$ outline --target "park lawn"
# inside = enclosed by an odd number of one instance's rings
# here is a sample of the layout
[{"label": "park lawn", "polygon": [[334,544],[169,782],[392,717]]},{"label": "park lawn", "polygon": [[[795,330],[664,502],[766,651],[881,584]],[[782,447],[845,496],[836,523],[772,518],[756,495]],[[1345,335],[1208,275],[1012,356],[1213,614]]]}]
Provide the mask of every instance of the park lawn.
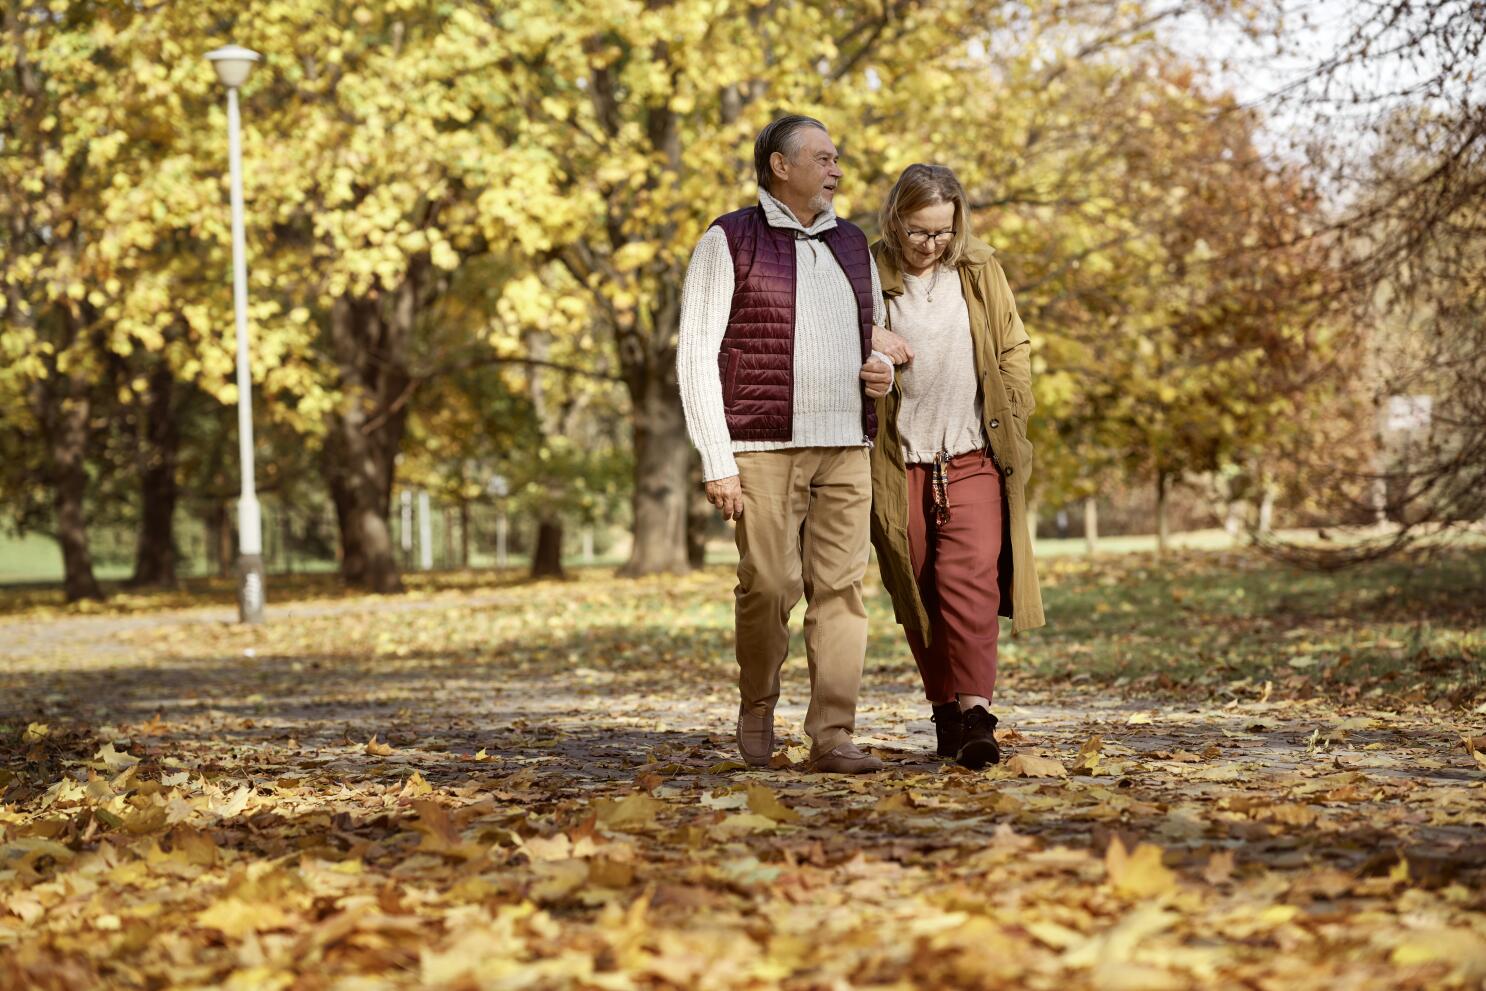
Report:
[{"label": "park lawn", "polygon": [[[1173,693],[1244,693],[1270,683],[1349,698],[1470,700],[1486,692],[1486,543],[1469,541],[1334,572],[1306,571],[1271,560],[1247,549],[1181,550],[1163,560],[1148,552],[1051,557],[1039,563],[1049,625],[1019,637],[1002,639],[1002,679],[1055,684],[1108,684]],[[635,616],[666,615],[676,589],[693,589],[685,631],[705,630],[711,664],[730,665],[732,565],[724,563],[684,580],[661,578],[630,584],[615,581],[611,567],[570,567],[570,583],[529,585],[522,569],[408,572],[406,601],[459,601],[470,595],[516,596],[516,601],[563,599],[568,609],[582,608],[589,626],[664,638],[664,632],[634,625]],[[54,586],[0,589],[0,618],[147,615],[161,610],[234,609],[236,589],[231,579],[192,578],[171,590],[131,590],[116,584],[105,602],[64,605]],[[296,609],[359,598],[331,573],[270,576],[269,606]],[[872,619],[869,664],[895,665],[899,674],[908,657],[873,566],[867,575],[867,603]],[[803,653],[803,603],[795,611],[795,653]]]},{"label": "park lawn", "polygon": [[507,989],[1141,988],[1232,987],[1398,989],[1477,987],[1486,975],[1486,702],[1482,692],[1483,551],[1477,546],[1329,575],[1302,574],[1247,555],[1187,551],[1161,564],[1144,554],[1046,562],[1049,626],[1008,642],[997,709],[1007,762],[976,774],[937,760],[917,678],[875,579],[867,598],[873,628],[856,737],[888,762],[884,774],[852,780],[810,773],[801,725],[808,688],[799,642],[786,668],[775,767],[750,772],[732,758],[731,572],[723,565],[683,578],[617,580],[608,569],[582,569],[567,583],[462,573],[412,576],[404,597],[354,597],[320,577],[283,582],[265,627],[231,623],[230,585],[210,586],[217,606],[186,608],[180,592],[103,611],[38,605],[0,619],[0,987],[52,988]]},{"label": "park lawn", "polygon": [[1305,572],[1245,552],[1187,553],[1160,564],[1152,556],[1055,560],[1043,567],[1049,627],[1009,646],[1007,664],[1027,666],[1037,678],[1100,682],[1172,692],[1242,691],[1266,682],[1348,698],[1468,701],[1486,693],[1486,547],[1476,544],[1371,563],[1340,572]]}]

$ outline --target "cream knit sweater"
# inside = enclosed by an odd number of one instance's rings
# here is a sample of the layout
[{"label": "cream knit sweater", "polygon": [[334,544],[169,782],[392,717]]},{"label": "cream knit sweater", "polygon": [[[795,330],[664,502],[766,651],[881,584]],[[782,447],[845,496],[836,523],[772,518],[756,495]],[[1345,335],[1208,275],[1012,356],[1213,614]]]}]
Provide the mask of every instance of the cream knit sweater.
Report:
[{"label": "cream knit sweater", "polygon": [[[909,342],[915,359],[898,373],[902,400],[896,420],[906,463],[932,463],[939,452],[955,455],[984,448],[986,444],[982,422],[982,401],[975,361],[968,306],[964,298],[958,272],[953,268],[940,267],[937,273],[919,277],[903,273],[904,293],[889,302],[890,328]],[[928,290],[932,284],[935,293],[930,300]]]},{"label": "cream knit sweater", "polygon": [[[861,366],[857,303],[849,280],[825,244],[808,238],[795,241],[797,274],[795,308],[793,430],[790,441],[732,441],[726,424],[721,380],[717,359],[727,328],[734,289],[734,271],[725,233],[717,226],[709,228],[695,249],[684,281],[677,356],[678,378],[689,435],[702,457],[705,480],[712,481],[738,474],[734,453],[818,446],[869,446],[862,432],[862,403],[867,400],[859,376]],[[807,230],[781,202],[762,190],[759,197],[769,225],[813,235],[837,226],[833,210],[822,212]],[[874,261],[871,269],[874,323],[882,323],[883,313],[880,281]],[[872,354],[892,366],[879,352]]]}]

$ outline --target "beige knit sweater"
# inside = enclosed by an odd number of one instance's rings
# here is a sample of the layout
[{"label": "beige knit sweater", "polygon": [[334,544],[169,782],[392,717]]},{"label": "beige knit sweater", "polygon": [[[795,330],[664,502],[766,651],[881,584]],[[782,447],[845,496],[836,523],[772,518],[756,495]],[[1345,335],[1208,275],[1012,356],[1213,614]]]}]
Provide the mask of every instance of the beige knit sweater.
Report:
[{"label": "beige knit sweater", "polygon": [[981,423],[982,401],[977,377],[968,309],[956,270],[940,267],[937,278],[930,272],[920,278],[904,273],[904,293],[889,302],[890,328],[907,340],[914,353],[913,361],[898,372],[902,399],[897,421],[906,463],[932,463],[939,452],[955,455],[986,447],[986,441]]}]

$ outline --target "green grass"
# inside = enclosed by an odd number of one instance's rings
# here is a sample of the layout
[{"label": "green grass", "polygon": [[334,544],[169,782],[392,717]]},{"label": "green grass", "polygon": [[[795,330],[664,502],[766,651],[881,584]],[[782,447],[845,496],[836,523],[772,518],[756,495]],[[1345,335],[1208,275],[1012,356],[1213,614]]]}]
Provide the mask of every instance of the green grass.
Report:
[{"label": "green grass", "polygon": [[[1002,670],[1009,683],[1097,684],[1153,692],[1247,698],[1271,690],[1375,700],[1380,697],[1475,704],[1486,692],[1486,543],[1474,538],[1332,573],[1305,572],[1267,559],[1248,549],[1178,551],[1162,561],[1129,539],[1104,541],[1098,556],[1045,553],[1040,563],[1048,625],[1018,638],[1003,637]],[[558,593],[563,600],[582,602],[592,589],[625,600],[647,588],[659,594],[688,596],[714,653],[730,654],[732,561],[719,541],[706,572],[685,580],[656,578],[633,588],[613,579],[612,562],[570,568],[575,580]],[[131,592],[112,584],[108,602],[65,606],[55,584],[0,589],[0,614],[69,615],[136,613],[206,605],[231,608],[236,598],[232,580],[192,577],[172,591]],[[526,585],[524,564],[500,570],[407,572],[404,581],[413,596],[459,596]],[[874,569],[867,579],[872,622],[870,658],[912,675],[911,662]],[[270,576],[269,608],[296,601],[352,597],[333,573]],[[622,640],[650,635],[618,623],[614,635]],[[681,649],[668,640],[665,651]]]},{"label": "green grass", "polygon": [[1308,686],[1348,695],[1475,699],[1486,685],[1486,548],[1471,546],[1415,553],[1334,573],[1306,572],[1247,553],[1182,553],[1162,563],[1147,555],[1048,562],[1043,576],[1049,626],[1007,646],[1008,661],[1028,665],[1039,677],[1146,685],[1155,688],[1244,692],[1265,683]]}]

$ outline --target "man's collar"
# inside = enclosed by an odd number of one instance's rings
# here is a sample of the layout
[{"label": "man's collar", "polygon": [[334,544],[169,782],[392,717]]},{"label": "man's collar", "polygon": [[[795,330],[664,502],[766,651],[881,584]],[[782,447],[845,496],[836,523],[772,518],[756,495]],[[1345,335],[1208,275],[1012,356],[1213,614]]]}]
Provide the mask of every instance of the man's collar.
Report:
[{"label": "man's collar", "polygon": [[759,202],[764,211],[767,222],[773,227],[798,231],[808,235],[817,235],[838,225],[833,208],[829,206],[819,214],[807,229],[784,204],[765,190],[759,190]]}]

